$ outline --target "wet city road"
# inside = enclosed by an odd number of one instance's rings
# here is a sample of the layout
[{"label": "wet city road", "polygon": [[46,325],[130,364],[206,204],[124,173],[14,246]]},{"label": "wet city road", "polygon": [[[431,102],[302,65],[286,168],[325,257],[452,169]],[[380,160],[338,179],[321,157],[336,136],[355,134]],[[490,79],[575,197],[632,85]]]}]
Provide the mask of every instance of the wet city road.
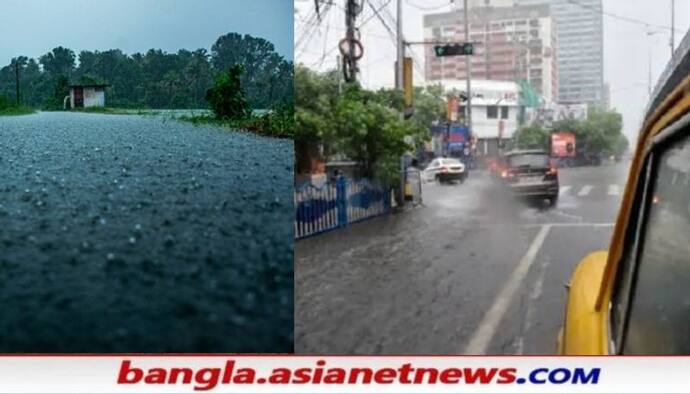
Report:
[{"label": "wet city road", "polygon": [[43,113],[18,117],[0,117],[0,333],[0,352],[291,352],[293,311],[292,142],[150,117],[70,113]]},{"label": "wet city road", "polygon": [[577,262],[590,252],[607,248],[627,174],[627,162],[596,167],[560,169],[561,190],[557,207],[551,208],[515,200],[496,191],[486,172],[475,171],[464,184],[448,185],[424,184],[424,206],[399,214],[373,219],[336,231],[297,242],[295,246],[295,349],[300,353],[371,354],[554,354],[558,329],[562,323],[566,284]]}]

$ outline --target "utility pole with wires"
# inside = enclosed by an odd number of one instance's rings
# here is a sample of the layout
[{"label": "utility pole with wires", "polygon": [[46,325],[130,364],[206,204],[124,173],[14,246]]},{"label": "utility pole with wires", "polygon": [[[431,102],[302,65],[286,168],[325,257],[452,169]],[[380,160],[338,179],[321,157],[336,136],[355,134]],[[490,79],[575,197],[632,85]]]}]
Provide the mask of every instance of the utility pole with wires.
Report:
[{"label": "utility pole with wires", "polygon": [[345,12],[346,37],[339,42],[339,48],[342,58],[343,72],[343,76],[346,82],[355,82],[359,71],[357,61],[361,59],[363,55],[363,47],[359,39],[359,32],[355,25],[356,18],[362,12],[362,4],[357,0],[347,0]]}]

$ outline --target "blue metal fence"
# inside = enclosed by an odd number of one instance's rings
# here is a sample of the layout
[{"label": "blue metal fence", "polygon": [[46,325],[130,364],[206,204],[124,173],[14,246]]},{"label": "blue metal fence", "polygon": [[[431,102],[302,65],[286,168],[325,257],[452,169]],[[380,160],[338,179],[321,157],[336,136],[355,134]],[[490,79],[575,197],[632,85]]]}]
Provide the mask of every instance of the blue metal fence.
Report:
[{"label": "blue metal fence", "polygon": [[298,188],[295,192],[295,237],[298,239],[328,231],[359,221],[390,212],[390,192],[378,184],[365,179],[357,180],[351,180],[344,177],[339,177],[335,180],[326,182],[319,186],[309,183]]}]

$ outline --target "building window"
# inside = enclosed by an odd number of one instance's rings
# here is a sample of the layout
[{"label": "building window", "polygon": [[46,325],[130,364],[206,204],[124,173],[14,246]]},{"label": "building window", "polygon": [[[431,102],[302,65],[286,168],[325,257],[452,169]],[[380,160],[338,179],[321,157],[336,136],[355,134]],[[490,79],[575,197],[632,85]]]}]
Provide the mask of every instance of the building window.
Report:
[{"label": "building window", "polygon": [[489,105],[491,106],[487,106],[487,118],[490,119],[497,119],[498,117],[498,107],[494,105]]},{"label": "building window", "polygon": [[507,106],[501,106],[501,119],[508,119],[509,117],[509,107]]}]

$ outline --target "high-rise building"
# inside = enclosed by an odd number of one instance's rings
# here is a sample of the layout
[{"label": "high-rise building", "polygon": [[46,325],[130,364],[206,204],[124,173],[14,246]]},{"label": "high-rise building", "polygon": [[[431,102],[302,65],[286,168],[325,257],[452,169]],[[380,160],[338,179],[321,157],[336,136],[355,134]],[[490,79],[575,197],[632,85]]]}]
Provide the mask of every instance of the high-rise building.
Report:
[{"label": "high-rise building", "polygon": [[[555,102],[558,83],[556,68],[556,33],[549,5],[513,6],[513,0],[470,0],[468,10],[470,41],[477,43],[474,54],[470,58],[472,79],[500,81],[528,81],[533,89],[540,97],[545,105]],[[461,42],[465,41],[463,10],[459,8],[448,12],[424,15],[425,38],[428,41]],[[428,46],[425,55],[425,77],[427,81],[462,80],[466,78],[466,62],[463,56],[445,57],[436,57],[433,47]]]},{"label": "high-rise building", "polygon": [[585,103],[598,106],[605,106],[605,91],[603,73],[603,25],[602,0],[514,0],[516,5],[523,5],[546,4],[550,5],[556,22],[557,30],[558,78],[558,101],[565,104],[572,103]]}]

